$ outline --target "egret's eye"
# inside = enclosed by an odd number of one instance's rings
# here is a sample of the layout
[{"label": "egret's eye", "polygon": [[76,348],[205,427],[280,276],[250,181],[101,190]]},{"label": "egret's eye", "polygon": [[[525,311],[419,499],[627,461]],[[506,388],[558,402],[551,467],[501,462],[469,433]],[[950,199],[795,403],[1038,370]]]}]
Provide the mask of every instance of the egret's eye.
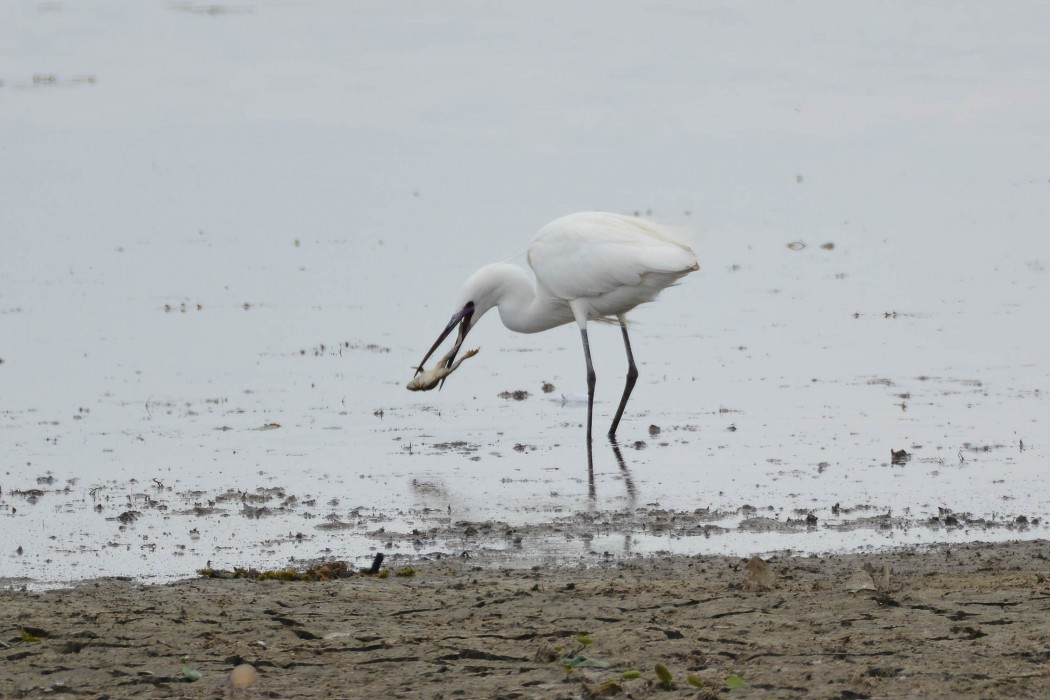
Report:
[{"label": "egret's eye", "polygon": [[473,310],[476,304],[472,301],[468,301],[464,307],[464,311]]}]

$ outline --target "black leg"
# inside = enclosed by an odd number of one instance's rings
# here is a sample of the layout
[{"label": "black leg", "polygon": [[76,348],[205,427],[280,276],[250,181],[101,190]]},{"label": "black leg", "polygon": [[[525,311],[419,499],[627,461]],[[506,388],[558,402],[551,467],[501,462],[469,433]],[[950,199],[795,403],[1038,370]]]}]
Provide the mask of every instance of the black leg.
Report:
[{"label": "black leg", "polygon": [[588,336],[586,328],[581,328],[581,333],[586,362],[588,391],[587,443],[590,444],[592,439],[592,424],[594,393],[596,382],[596,376],[593,368],[589,346]]},{"label": "black leg", "polygon": [[620,324],[628,360],[628,369],[626,380],[625,388],[617,411],[608,434],[610,437],[614,437],[629,397],[634,387],[638,377],[638,373],[633,356],[630,343],[625,320],[621,316]]}]

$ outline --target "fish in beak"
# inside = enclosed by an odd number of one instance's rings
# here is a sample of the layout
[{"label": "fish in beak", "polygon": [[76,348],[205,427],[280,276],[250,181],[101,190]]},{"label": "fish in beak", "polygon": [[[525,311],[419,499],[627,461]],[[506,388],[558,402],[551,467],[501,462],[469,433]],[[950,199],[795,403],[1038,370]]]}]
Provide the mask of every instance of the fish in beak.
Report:
[{"label": "fish in beak", "polygon": [[446,369],[451,367],[470,329],[470,322],[474,312],[474,302],[468,302],[461,310],[453,314],[445,328],[419,364],[416,370],[416,374],[423,372],[426,361],[431,357],[445,339],[458,325],[459,329],[456,341],[452,349],[442,360],[443,365]]}]

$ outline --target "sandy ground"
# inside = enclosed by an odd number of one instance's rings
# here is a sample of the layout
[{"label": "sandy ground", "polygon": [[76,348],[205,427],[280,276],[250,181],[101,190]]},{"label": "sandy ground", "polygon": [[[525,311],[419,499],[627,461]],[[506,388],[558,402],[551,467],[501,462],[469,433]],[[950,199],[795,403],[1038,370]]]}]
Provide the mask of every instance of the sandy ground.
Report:
[{"label": "sandy ground", "polygon": [[[1050,588],[1046,541],[991,545],[979,544],[870,554],[770,558],[767,569],[732,557],[674,557],[588,568],[504,570],[461,559],[420,562],[411,576],[354,576],[333,581],[301,582],[201,579],[154,587],[112,580],[86,583],[72,590],[39,593],[10,591],[0,594],[0,617],[4,622],[0,691],[2,697],[222,697],[577,698],[616,694],[622,697],[1002,697],[1050,697]],[[245,661],[260,671],[259,681],[246,691],[230,688],[230,670]],[[180,660],[184,654],[203,678],[193,683],[184,677]],[[655,665],[663,664],[673,677],[670,690],[661,687]],[[569,673],[564,660],[575,657],[577,666]]]}]

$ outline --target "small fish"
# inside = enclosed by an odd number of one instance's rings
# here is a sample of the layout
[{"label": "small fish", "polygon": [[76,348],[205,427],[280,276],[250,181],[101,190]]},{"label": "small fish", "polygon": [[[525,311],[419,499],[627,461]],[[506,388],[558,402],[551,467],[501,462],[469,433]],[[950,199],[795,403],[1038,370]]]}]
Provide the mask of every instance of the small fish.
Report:
[{"label": "small fish", "polygon": [[438,363],[435,367],[424,371],[416,376],[407,386],[408,390],[413,391],[427,391],[431,390],[435,387],[444,379],[457,369],[464,360],[474,356],[479,352],[479,349],[473,349],[465,352],[462,357],[449,367],[444,366],[452,352],[445,355]]}]

